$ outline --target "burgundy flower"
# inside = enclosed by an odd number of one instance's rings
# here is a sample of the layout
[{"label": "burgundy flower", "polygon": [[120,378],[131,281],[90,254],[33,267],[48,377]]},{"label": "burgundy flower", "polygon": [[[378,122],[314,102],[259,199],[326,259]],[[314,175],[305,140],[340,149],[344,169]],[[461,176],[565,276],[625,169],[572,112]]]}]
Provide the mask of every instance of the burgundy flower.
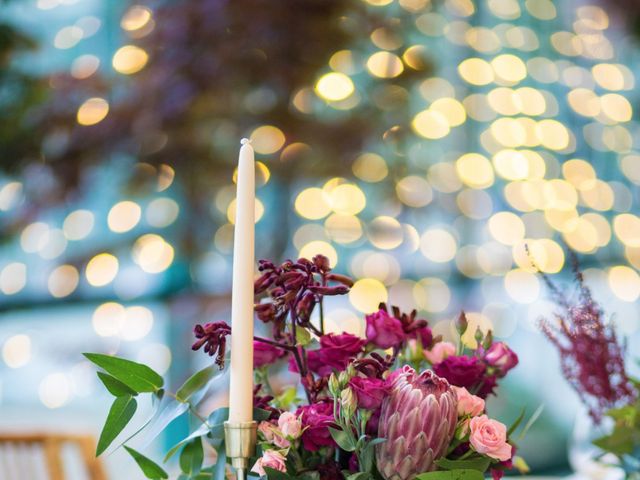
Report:
[{"label": "burgundy flower", "polygon": [[497,375],[501,377],[505,376],[508,372],[518,364],[518,358],[515,352],[514,352],[503,342],[494,342],[485,354],[484,359],[487,364],[495,368]]},{"label": "burgundy flower", "polygon": [[426,349],[431,347],[433,343],[433,336],[432,331],[429,327],[425,326],[417,329],[410,333],[408,337],[420,340],[422,346]]},{"label": "burgundy flower", "polygon": [[384,349],[393,347],[398,345],[405,341],[406,337],[401,321],[393,317],[384,309],[381,309],[376,312],[366,316],[366,336],[369,341],[378,347]]},{"label": "burgundy flower", "polygon": [[[326,463],[322,464],[318,466],[319,480],[344,480],[344,476],[341,469],[339,464],[334,461],[330,460]],[[355,455],[351,456],[355,458]]]},{"label": "burgundy flower", "polygon": [[197,340],[192,346],[192,350],[196,351],[204,345],[204,351],[211,356],[216,355],[215,363],[222,369],[224,366],[224,361],[226,346],[226,336],[231,334],[231,327],[224,322],[220,321],[207,323],[203,326],[198,324],[194,328],[194,333]]},{"label": "burgundy flower", "polygon": [[287,352],[270,344],[258,341],[254,341],[254,368],[257,368],[274,363],[277,360],[285,356]]},{"label": "burgundy flower", "polygon": [[298,416],[302,415],[302,422],[305,429],[302,438],[304,448],[309,451],[316,451],[323,447],[334,447],[335,443],[329,431],[328,427],[335,427],[333,413],[333,404],[328,402],[316,403],[299,407],[295,414]]},{"label": "burgundy flower", "polygon": [[[340,334],[331,334],[325,335],[320,338],[320,349],[307,351],[307,363],[309,370],[322,376],[326,376],[335,371],[343,371],[348,365],[357,355],[363,351],[366,341],[354,335],[346,333]],[[298,366],[294,360],[290,358],[289,370],[298,373]]]},{"label": "burgundy flower", "polygon": [[477,357],[461,356],[451,356],[447,357],[441,362],[433,366],[433,370],[437,375],[446,379],[453,385],[467,388],[470,392],[478,394],[477,389],[483,382],[486,370],[486,366]]},{"label": "burgundy flower", "polygon": [[388,389],[384,380],[375,378],[365,378],[357,376],[350,379],[349,384],[352,390],[356,395],[358,402],[358,406],[361,408],[372,410],[378,409],[386,395]]}]

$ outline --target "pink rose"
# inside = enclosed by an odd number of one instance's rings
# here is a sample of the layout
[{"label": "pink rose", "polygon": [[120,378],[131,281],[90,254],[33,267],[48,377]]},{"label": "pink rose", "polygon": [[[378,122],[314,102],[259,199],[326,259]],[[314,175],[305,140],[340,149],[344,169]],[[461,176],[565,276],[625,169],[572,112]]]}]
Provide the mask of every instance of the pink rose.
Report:
[{"label": "pink rose", "polygon": [[457,406],[458,416],[462,416],[469,415],[473,417],[477,416],[483,413],[485,408],[485,401],[481,398],[470,393],[466,388],[462,387],[452,386],[452,388],[456,394],[458,401]]},{"label": "pink rose", "polygon": [[470,442],[474,449],[479,453],[501,461],[506,461],[510,459],[512,455],[512,446],[507,443],[507,430],[505,425],[495,420],[488,418],[486,414],[481,416],[473,417],[470,422]]},{"label": "pink rose", "polygon": [[405,341],[406,337],[401,321],[391,316],[384,310],[381,309],[376,312],[366,316],[366,336],[369,341],[378,347],[384,349],[393,347]]},{"label": "pink rose", "polygon": [[503,342],[494,342],[487,351],[484,358],[487,363],[488,364],[496,369],[498,375],[502,377],[508,373],[508,371],[515,367],[518,363],[518,356]]},{"label": "pink rose", "polygon": [[263,436],[267,442],[273,442],[274,436],[274,426],[272,423],[265,421],[261,421],[258,426],[258,430]]},{"label": "pink rose", "polygon": [[288,448],[290,445],[290,441],[299,438],[302,432],[302,424],[300,419],[294,414],[290,412],[283,412],[278,419],[278,428],[279,432],[277,432],[274,438],[274,443],[281,448]]},{"label": "pink rose", "polygon": [[456,351],[456,346],[449,342],[437,342],[430,351],[425,350],[424,353],[425,358],[432,364],[436,364],[441,362],[449,356],[455,355]]},{"label": "pink rose", "polygon": [[256,473],[261,476],[267,475],[264,469],[266,467],[282,472],[286,472],[285,458],[280,452],[273,450],[267,450],[263,453],[262,457],[257,460],[253,467],[251,471]]}]

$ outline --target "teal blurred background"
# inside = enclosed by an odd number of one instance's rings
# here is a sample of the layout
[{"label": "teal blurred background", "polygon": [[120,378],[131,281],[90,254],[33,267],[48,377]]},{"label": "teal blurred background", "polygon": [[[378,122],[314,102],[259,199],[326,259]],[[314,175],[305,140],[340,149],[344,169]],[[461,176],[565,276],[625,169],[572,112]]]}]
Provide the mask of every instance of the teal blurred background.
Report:
[{"label": "teal blurred background", "polygon": [[[0,430],[99,433],[110,402],[81,351],[102,351],[149,363],[175,387],[210,358],[190,350],[194,323],[229,318],[235,167],[240,138],[250,136],[258,156],[257,258],[281,259],[324,253],[340,271],[358,280],[348,297],[330,302],[326,314],[333,330],[363,334],[363,316],[384,300],[405,309],[417,308],[438,334],[453,336],[452,319],[464,308],[471,320],[506,340],[520,356],[520,364],[488,407],[500,420],[512,421],[524,403],[530,413],[543,403],[545,410],[520,447],[535,474],[570,474],[569,449],[579,400],[560,376],[557,354],[536,329],[538,319],[555,311],[524,250],[527,243],[538,266],[571,290],[563,242],[579,253],[589,286],[628,341],[630,358],[639,356],[640,236],[638,201],[640,170],[636,79],[639,68],[636,6],[570,0],[303,0],[296,2],[197,0],[168,1],[12,0],[0,5]],[[133,461],[117,453],[105,460],[115,478],[137,478]],[[188,430],[177,421],[149,451],[161,452]],[[223,401],[227,378],[219,378],[203,411]]]}]

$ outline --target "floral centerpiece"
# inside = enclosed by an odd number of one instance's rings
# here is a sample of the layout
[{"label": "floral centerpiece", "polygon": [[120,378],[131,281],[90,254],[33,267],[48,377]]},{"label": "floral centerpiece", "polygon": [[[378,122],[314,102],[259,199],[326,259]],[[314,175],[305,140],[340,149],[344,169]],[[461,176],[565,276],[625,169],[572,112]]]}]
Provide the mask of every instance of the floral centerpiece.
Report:
[{"label": "floral centerpiece", "polygon": [[[379,310],[366,316],[366,339],[347,333],[327,333],[323,317],[325,297],[348,294],[352,279],[333,272],[326,257],[319,255],[310,260],[303,258],[278,265],[264,260],[259,263],[260,276],[255,284],[257,318],[270,328],[270,338],[254,337],[255,367],[254,416],[258,423],[258,456],[253,460],[252,474],[266,479],[437,480],[464,478],[481,480],[486,472],[498,479],[507,468],[528,469],[522,459],[516,456],[514,434],[523,420],[524,413],[509,427],[487,415],[485,399],[494,393],[497,385],[519,361],[515,353],[503,342],[494,341],[490,331],[485,333],[468,323],[463,312],[457,321],[458,341],[452,344],[434,335],[426,320],[418,318],[415,310],[409,313],[381,304]],[[106,450],[133,416],[138,394],[150,393],[158,405],[158,414],[141,430],[151,430],[147,443],[178,415],[189,414],[195,424],[192,433],[168,452],[165,461],[180,450],[181,479],[196,478],[219,480],[225,478],[224,436],[222,426],[229,409],[220,409],[205,417],[196,409],[212,379],[225,364],[227,337],[232,331],[225,321],[196,325],[193,350],[202,349],[215,359],[214,364],[190,377],[174,394],[164,390],[162,378],[146,366],[123,359],[97,354],[85,355],[105,371],[97,373],[107,389],[116,397],[98,444],[98,455]],[[169,478],[161,467],[128,445],[129,439],[122,443],[139,464],[147,478]],[[290,386],[273,385],[271,372],[279,364],[287,367],[295,379]],[[205,465],[204,446],[217,452],[210,465]],[[318,308],[317,321],[311,314]]]},{"label": "floral centerpiece", "polygon": [[553,320],[543,319],[540,324],[543,333],[558,350],[563,375],[578,394],[594,423],[599,426],[607,416],[612,426],[607,434],[595,439],[592,443],[602,451],[595,460],[607,461],[605,454],[615,459],[614,464],[622,468],[627,478],[640,479],[640,381],[631,377],[625,366],[625,344],[618,339],[613,320],[607,319],[603,310],[594,300],[590,289],[585,282],[574,253],[571,252],[575,282],[577,286],[577,295],[568,298],[552,281],[548,276],[541,274],[558,308]]}]

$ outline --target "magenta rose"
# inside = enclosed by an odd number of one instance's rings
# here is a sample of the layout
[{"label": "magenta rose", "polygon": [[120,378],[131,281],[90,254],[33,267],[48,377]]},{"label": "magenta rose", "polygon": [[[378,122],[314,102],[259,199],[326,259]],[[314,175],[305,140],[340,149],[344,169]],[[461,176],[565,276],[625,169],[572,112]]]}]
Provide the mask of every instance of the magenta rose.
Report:
[{"label": "magenta rose", "polygon": [[274,363],[277,360],[285,356],[287,352],[279,348],[269,344],[257,341],[254,341],[254,368],[257,368]]},{"label": "magenta rose", "polygon": [[423,327],[418,329],[417,329],[410,333],[410,338],[416,339],[420,340],[422,346],[426,349],[431,348],[433,341],[433,337],[432,330],[428,327]]},{"label": "magenta rose", "polygon": [[433,365],[433,370],[437,375],[446,379],[451,384],[460,387],[464,387],[471,391],[483,381],[486,369],[485,364],[477,358],[464,355],[460,356],[456,356],[452,355],[447,357],[439,363]]},{"label": "magenta rose", "polygon": [[[313,372],[321,376],[327,376],[336,371],[343,371],[354,358],[358,354],[363,351],[366,341],[354,335],[346,333],[340,334],[331,334],[325,335],[320,338],[320,348],[316,350],[311,350],[307,351],[307,364],[309,369]],[[289,370],[298,373],[297,365],[292,357],[289,363]]]},{"label": "magenta rose", "polygon": [[387,392],[387,388],[384,380],[373,378],[366,378],[357,376],[350,379],[349,384],[352,390],[356,395],[358,402],[358,406],[361,408],[372,410],[379,408]]},{"label": "magenta rose", "polygon": [[301,406],[296,412],[296,416],[301,418],[303,427],[302,441],[305,449],[309,451],[316,451],[323,447],[334,447],[335,443],[329,431],[328,427],[335,427],[333,413],[333,403],[324,402]]},{"label": "magenta rose", "polygon": [[391,316],[384,310],[381,309],[376,312],[366,316],[366,336],[369,341],[378,347],[384,349],[393,347],[398,345],[405,341],[406,337],[401,321]]},{"label": "magenta rose", "polygon": [[514,352],[503,342],[494,342],[487,351],[484,358],[487,364],[495,368],[496,373],[501,377],[506,375],[508,371],[515,367],[518,363],[518,358],[515,352]]}]

